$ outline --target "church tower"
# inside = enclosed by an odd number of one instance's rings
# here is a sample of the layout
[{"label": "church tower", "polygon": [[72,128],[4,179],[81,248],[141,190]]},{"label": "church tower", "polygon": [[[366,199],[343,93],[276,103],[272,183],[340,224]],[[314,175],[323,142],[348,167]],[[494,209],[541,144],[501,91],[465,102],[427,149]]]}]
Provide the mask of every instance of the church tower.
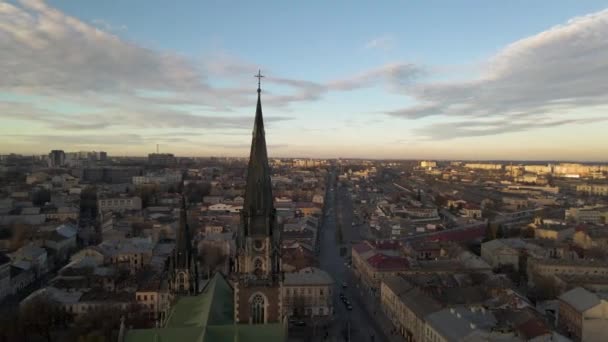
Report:
[{"label": "church tower", "polygon": [[178,230],[176,234],[176,243],[174,252],[170,259],[169,274],[169,286],[172,293],[182,295],[195,295],[198,291],[198,267],[196,261],[195,254],[192,247],[192,242],[189,229],[187,222],[186,205],[186,198],[182,196],[182,207],[180,210],[180,217]]},{"label": "church tower", "polygon": [[235,322],[249,324],[261,324],[279,322],[282,318],[281,288],[282,284],[280,258],[280,235],[278,229],[273,199],[262,112],[260,81],[263,76],[258,72],[257,104],[250,155],[247,173],[246,187],[239,231],[237,235],[237,253],[234,262],[232,276],[234,288]]}]

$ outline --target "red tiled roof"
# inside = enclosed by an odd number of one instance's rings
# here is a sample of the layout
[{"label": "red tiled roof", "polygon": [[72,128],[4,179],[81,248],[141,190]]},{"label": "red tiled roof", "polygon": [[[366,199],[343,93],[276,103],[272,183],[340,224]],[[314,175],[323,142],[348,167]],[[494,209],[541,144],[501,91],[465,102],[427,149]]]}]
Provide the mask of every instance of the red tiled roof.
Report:
[{"label": "red tiled roof", "polygon": [[409,263],[407,259],[402,257],[397,257],[389,256],[379,253],[377,253],[366,260],[370,265],[378,270],[382,271],[397,270],[401,270],[405,269],[409,267]]},{"label": "red tiled roof", "polygon": [[362,242],[357,244],[352,246],[352,247],[358,254],[362,254],[373,249],[372,248],[367,242]]},{"label": "red tiled roof", "polygon": [[384,240],[382,241],[376,241],[373,243],[376,248],[382,250],[394,250],[399,248],[399,241],[393,240]]},{"label": "red tiled roof", "polygon": [[516,327],[516,330],[528,340],[536,337],[545,335],[551,333],[550,329],[547,326],[542,320],[536,318],[532,318],[523,323]]},{"label": "red tiled roof", "polygon": [[425,240],[430,241],[447,241],[464,242],[473,240],[484,237],[486,229],[485,225],[480,225],[480,226],[459,230],[446,230],[427,236]]}]

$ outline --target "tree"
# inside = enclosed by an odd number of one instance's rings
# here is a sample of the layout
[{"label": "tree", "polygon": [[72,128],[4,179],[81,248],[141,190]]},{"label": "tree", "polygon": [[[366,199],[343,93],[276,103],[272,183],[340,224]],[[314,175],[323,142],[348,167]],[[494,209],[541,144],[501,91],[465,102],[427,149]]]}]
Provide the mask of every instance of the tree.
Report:
[{"label": "tree", "polygon": [[15,223],[10,227],[11,235],[10,244],[9,248],[12,250],[16,250],[23,246],[28,239],[32,238],[33,234],[31,226],[21,223]]},{"label": "tree", "polygon": [[27,332],[19,318],[19,312],[14,308],[4,308],[0,314],[0,342],[27,341]]},{"label": "tree", "polygon": [[94,186],[85,188],[81,193],[80,198],[80,213],[93,219],[96,218],[98,208],[97,207],[97,188]]},{"label": "tree", "polygon": [[217,246],[207,245],[199,250],[199,260],[202,265],[207,272],[209,276],[216,271],[220,270],[224,265],[226,260],[226,256],[221,248]]},{"label": "tree", "polygon": [[59,328],[65,328],[70,319],[70,317],[58,304],[48,297],[42,295],[34,298],[28,301],[21,306],[19,314],[19,319],[27,331],[32,332],[46,339],[46,341],[50,342],[54,341],[53,332]]},{"label": "tree", "polygon": [[555,299],[559,294],[559,289],[553,277],[549,277],[538,275],[534,276],[534,287],[532,291],[531,290],[532,294],[536,300],[548,300]]},{"label": "tree", "polygon": [[304,316],[306,308],[306,301],[305,297],[301,294],[298,294],[293,297],[292,302],[292,312],[294,317],[300,318]]},{"label": "tree", "polygon": [[189,202],[195,203],[202,202],[204,196],[210,195],[211,189],[211,183],[188,183],[184,188],[184,194]]},{"label": "tree", "polygon": [[32,197],[32,201],[35,206],[42,206],[51,201],[51,194],[49,190],[47,189],[41,188],[43,189],[39,189],[35,192],[34,193]]},{"label": "tree", "polygon": [[535,236],[535,229],[531,227],[527,227],[521,231],[521,234],[523,238],[534,238]]},{"label": "tree", "polygon": [[135,222],[131,224],[132,235],[135,237],[141,236],[143,234],[144,230],[153,228],[151,223],[149,222]]},{"label": "tree", "polygon": [[498,226],[497,224],[490,221],[488,221],[486,225],[486,234],[485,241],[489,241],[493,240],[497,238]]},{"label": "tree", "polygon": [[142,328],[147,326],[147,320],[141,306],[134,303],[123,310],[111,305],[107,305],[95,308],[80,316],[76,319],[73,326],[70,330],[71,338],[78,341],[115,341],[121,322],[121,318],[125,316],[125,326],[129,327]]},{"label": "tree", "polygon": [[136,188],[134,194],[142,199],[142,207],[146,208],[147,207],[154,204],[155,200],[155,196],[161,191],[157,185],[143,185]]}]

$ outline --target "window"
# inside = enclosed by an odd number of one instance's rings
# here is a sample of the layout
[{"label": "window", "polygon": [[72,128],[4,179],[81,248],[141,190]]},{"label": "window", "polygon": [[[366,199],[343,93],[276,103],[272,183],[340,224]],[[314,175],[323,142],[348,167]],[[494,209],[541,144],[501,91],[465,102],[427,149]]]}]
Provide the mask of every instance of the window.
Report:
[{"label": "window", "polygon": [[263,324],[265,320],[265,316],[264,299],[261,294],[255,294],[251,301],[251,320],[253,324]]},{"label": "window", "polygon": [[146,300],[147,302],[147,295],[144,295],[143,297],[145,302]]},{"label": "window", "polygon": [[324,290],[322,289],[320,289],[319,292],[322,297],[324,294]]},{"label": "window", "polygon": [[254,272],[257,273],[261,272],[263,269],[262,260],[260,259],[255,259],[254,264]]}]

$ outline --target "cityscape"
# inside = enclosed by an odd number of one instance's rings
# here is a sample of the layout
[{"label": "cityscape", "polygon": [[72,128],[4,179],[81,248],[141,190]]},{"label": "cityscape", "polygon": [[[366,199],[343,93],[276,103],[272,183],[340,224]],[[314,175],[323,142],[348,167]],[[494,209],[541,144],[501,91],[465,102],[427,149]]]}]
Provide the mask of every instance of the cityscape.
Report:
[{"label": "cityscape", "polygon": [[[170,342],[301,342],[608,341],[608,121],[605,112],[608,39],[608,3],[492,4],[472,1],[432,4],[353,5],[347,10],[336,4],[259,4],[236,9],[228,5],[189,1],[181,5],[134,2],[0,1],[0,107],[0,342]],[[423,16],[445,21],[442,29],[430,24],[414,39],[409,25],[422,25]],[[312,49],[326,57],[325,62],[299,54]],[[449,52],[461,35],[471,35],[459,50]],[[438,50],[425,46],[425,40],[438,40]],[[369,16],[369,27],[359,29],[358,22]],[[158,23],[176,20],[161,33]],[[214,49],[199,51],[197,44]]]}]

